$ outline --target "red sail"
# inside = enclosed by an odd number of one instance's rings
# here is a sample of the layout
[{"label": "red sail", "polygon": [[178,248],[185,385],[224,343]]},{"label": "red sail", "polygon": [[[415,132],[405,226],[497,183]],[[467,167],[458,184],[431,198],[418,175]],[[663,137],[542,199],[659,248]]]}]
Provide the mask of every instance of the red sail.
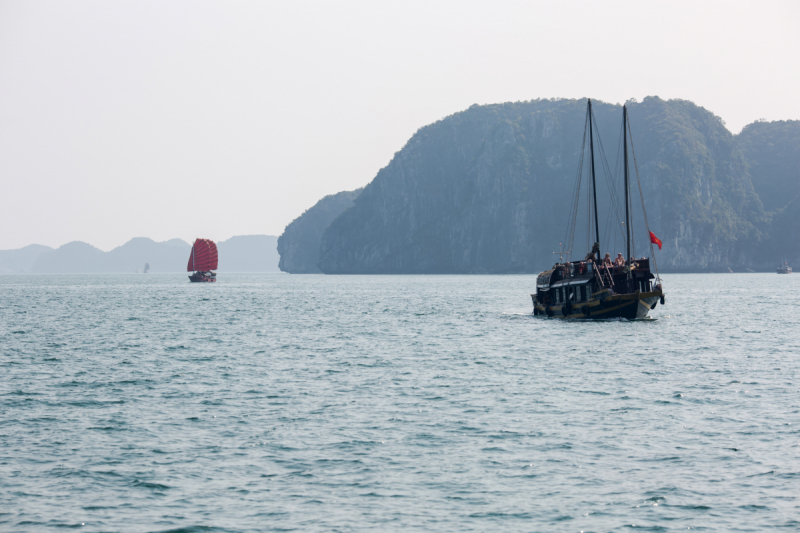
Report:
[{"label": "red sail", "polygon": [[191,252],[188,263],[187,271],[212,271],[217,269],[218,265],[218,255],[217,248],[214,242],[208,239],[196,239]]}]

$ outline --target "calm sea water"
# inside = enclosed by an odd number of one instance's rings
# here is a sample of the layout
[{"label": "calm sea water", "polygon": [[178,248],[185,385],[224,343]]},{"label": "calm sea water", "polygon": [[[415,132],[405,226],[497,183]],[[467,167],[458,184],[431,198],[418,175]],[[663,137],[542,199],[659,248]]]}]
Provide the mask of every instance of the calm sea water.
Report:
[{"label": "calm sea water", "polygon": [[535,276],[418,276],[346,277],[222,274],[217,284],[190,284],[184,275],[0,275],[0,530],[26,532],[73,528],[89,531],[445,531],[578,531],[648,530],[761,531],[776,528],[800,530],[800,274],[665,275],[667,306],[658,306],[648,322],[568,322],[531,316]]}]

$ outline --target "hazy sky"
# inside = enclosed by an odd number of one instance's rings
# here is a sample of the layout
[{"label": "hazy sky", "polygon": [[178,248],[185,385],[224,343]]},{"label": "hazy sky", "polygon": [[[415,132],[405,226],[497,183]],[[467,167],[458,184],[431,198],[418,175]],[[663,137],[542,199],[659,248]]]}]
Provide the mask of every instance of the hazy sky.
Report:
[{"label": "hazy sky", "polygon": [[0,250],[36,243],[56,246],[78,239],[108,250],[138,235],[157,239],[206,237],[218,240],[241,234],[280,234],[288,223],[325,195],[366,185],[418,128],[472,105],[553,97],[591,97],[614,103],[650,95],[691,100],[722,117],[734,134],[756,119],[800,119],[800,1],[699,2],[653,1],[618,2],[388,1],[351,2],[53,1],[0,1],[0,201]]}]

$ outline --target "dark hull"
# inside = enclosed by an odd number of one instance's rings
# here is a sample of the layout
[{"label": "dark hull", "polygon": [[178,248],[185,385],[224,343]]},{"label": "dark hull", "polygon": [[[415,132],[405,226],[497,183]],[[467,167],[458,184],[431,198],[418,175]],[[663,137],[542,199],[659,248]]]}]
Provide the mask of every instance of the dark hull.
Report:
[{"label": "dark hull", "polygon": [[661,290],[641,293],[619,294],[602,298],[593,298],[586,302],[575,304],[570,307],[563,305],[544,306],[537,301],[536,294],[532,295],[535,315],[566,319],[594,320],[615,319],[622,319],[633,320],[646,318],[650,310],[655,308],[664,295]]},{"label": "dark hull", "polygon": [[217,278],[200,273],[195,273],[191,275],[190,274],[189,278],[191,282],[215,282]]}]

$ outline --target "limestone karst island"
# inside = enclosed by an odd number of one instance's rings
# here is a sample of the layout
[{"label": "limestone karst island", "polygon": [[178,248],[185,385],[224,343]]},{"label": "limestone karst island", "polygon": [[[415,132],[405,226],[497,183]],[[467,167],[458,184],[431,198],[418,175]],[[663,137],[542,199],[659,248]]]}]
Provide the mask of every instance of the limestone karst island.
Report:
[{"label": "limestone karst island", "polygon": [[[421,128],[365,188],[325,197],[288,225],[278,242],[281,270],[292,273],[366,274],[389,273],[537,273],[553,264],[546,261],[557,251],[569,214],[587,99],[547,99],[472,107]],[[686,100],[665,100],[654,96],[627,103],[632,130],[636,140],[636,165],[642,185],[651,230],[665,243],[657,259],[662,272],[719,272],[774,271],[779,261],[800,262],[800,121],[754,122],[734,136],[715,113]],[[611,168],[615,165],[622,105],[594,101],[594,111]],[[610,207],[601,200],[600,213]]]}]

